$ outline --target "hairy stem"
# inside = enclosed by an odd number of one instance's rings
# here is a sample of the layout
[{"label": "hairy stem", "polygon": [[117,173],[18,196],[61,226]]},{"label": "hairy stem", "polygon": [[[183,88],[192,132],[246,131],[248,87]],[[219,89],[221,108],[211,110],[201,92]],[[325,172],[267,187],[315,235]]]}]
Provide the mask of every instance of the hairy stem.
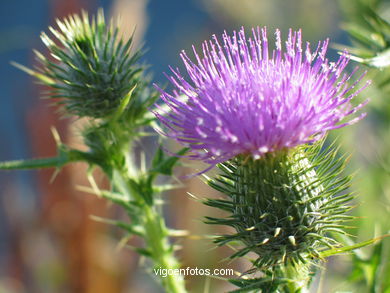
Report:
[{"label": "hairy stem", "polygon": [[[152,258],[155,263],[155,267],[159,267],[169,269],[179,269],[180,266],[173,254],[173,248],[167,240],[168,235],[168,231],[165,225],[164,220],[154,207],[145,205],[144,210],[145,213],[144,218],[144,225],[146,234],[145,239],[147,246],[152,253]],[[180,275],[172,275],[168,274],[166,278],[162,277],[162,283],[167,292],[185,292],[184,281]]]},{"label": "hairy stem", "polygon": [[[125,171],[121,170],[115,170],[113,176],[113,180],[114,187],[122,193],[138,203],[140,208],[138,218],[138,222],[144,229],[144,239],[146,248],[150,255],[149,256],[154,263],[154,268],[171,269],[175,270],[180,268],[180,264],[176,259],[174,255],[174,250],[168,239],[169,233],[168,229],[162,216],[153,204],[145,201],[144,195],[139,192],[142,188],[136,190],[129,183],[133,176],[141,176],[140,172],[134,168],[134,165],[128,156]],[[167,293],[185,293],[186,291],[183,277],[179,275],[167,274],[166,277],[160,276],[162,285]],[[138,182],[142,182],[141,180],[137,180]]]}]

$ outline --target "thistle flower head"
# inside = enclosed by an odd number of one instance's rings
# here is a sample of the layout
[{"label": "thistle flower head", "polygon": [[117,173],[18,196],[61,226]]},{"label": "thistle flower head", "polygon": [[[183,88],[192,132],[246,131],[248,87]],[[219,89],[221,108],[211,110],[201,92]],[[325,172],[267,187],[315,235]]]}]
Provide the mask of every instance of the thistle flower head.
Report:
[{"label": "thistle flower head", "polygon": [[106,25],[102,9],[96,16],[91,19],[84,11],[81,16],[74,15],[62,20],[57,20],[58,29],[49,28],[55,39],[42,32],[41,38],[54,60],[47,58],[39,52],[35,52],[41,65],[36,71],[21,68],[36,77],[45,84],[49,85],[51,89],[48,95],[51,98],[60,98],[59,103],[64,104],[67,112],[80,117],[86,116],[96,118],[106,117],[116,111],[122,101],[130,91],[137,84],[136,91],[141,92],[143,88],[141,76],[142,68],[136,62],[140,56],[140,52],[130,53],[132,38],[125,42],[118,36],[119,32],[117,27],[112,23]]},{"label": "thistle flower head", "polygon": [[[225,32],[221,41],[214,35],[212,40],[203,42],[203,57],[199,56],[194,48],[196,61],[192,61],[184,51],[180,54],[190,78],[188,82],[179,71],[172,69],[173,75],[168,77],[175,89],[172,93],[161,90],[161,97],[172,110],[168,115],[156,114],[169,130],[166,135],[189,147],[192,151],[191,158],[202,160],[213,165],[230,159],[240,154],[249,154],[255,159],[262,157],[267,153],[293,147],[318,140],[329,130],[352,124],[363,116],[351,117],[362,105],[354,107],[349,103],[364,87],[352,92],[358,81],[351,85],[347,85],[353,74],[342,74],[350,59],[345,52],[336,63],[331,63],[325,57],[328,45],[328,40],[319,43],[315,51],[311,51],[309,42],[303,50],[301,31],[290,31],[283,50],[280,31],[276,31],[276,48],[271,53],[269,49],[266,28],[257,28],[252,30],[252,37],[246,38],[244,29],[230,36]],[[180,94],[189,98],[186,103],[180,101]]]},{"label": "thistle flower head", "polygon": [[254,262],[255,267],[272,267],[276,265],[291,263],[295,264],[308,262],[314,258],[318,258],[320,250],[339,244],[328,236],[329,232],[341,233],[345,234],[344,228],[348,228],[342,223],[354,218],[345,214],[351,208],[346,205],[354,196],[348,191],[351,177],[343,175],[345,162],[345,158],[339,156],[334,148],[322,149],[322,140],[312,145],[297,147],[294,152],[281,151],[276,154],[267,154],[257,161],[250,157],[238,156],[231,160],[217,165],[222,173],[214,179],[209,179],[207,183],[213,188],[225,194],[225,199],[205,199],[205,204],[222,210],[228,213],[227,218],[206,217],[209,224],[226,225],[233,227],[237,233],[219,236],[215,242],[221,245],[234,241],[239,241],[244,245],[231,258],[240,257],[252,251],[259,256]]},{"label": "thistle flower head", "polygon": [[[354,123],[364,115],[354,115],[364,104],[354,107],[350,102],[365,86],[355,90],[354,88],[363,76],[351,85],[347,85],[356,70],[350,74],[343,73],[349,61],[347,53],[342,54],[336,63],[331,63],[325,57],[328,45],[328,40],[319,43],[315,50],[311,51],[309,42],[303,50],[301,32],[291,30],[283,47],[280,32],[276,31],[275,50],[269,52],[266,28],[252,29],[252,36],[247,39],[243,30],[230,36],[224,32],[221,42],[217,37],[203,43],[203,57],[194,52],[196,61],[192,61],[184,51],[181,56],[191,81],[186,80],[177,69],[172,69],[173,75],[168,77],[175,89],[171,94],[160,89],[161,97],[172,111],[164,114],[161,110],[155,114],[168,129],[166,135],[189,147],[192,152],[191,157],[219,167],[221,173],[206,181],[210,186],[224,194],[224,198],[204,200],[206,204],[229,213],[225,218],[206,217],[209,224],[226,225],[233,227],[237,232],[215,238],[219,246],[231,242],[241,243],[243,247],[230,257],[240,257],[252,251],[259,256],[253,263],[256,267],[274,270],[276,266],[306,263],[319,256],[319,251],[338,243],[328,236],[329,232],[345,233],[342,222],[351,219],[345,213],[350,209],[346,204],[353,197],[348,191],[351,178],[343,175],[345,158],[339,156],[333,148],[324,151],[322,147],[323,138],[328,131]],[[184,102],[182,96],[188,97]]]}]

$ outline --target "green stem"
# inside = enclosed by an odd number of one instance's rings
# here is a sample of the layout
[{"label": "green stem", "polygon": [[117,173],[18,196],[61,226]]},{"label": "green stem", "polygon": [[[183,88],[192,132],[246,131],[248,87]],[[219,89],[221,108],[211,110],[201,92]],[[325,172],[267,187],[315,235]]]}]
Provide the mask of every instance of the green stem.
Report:
[{"label": "green stem", "polygon": [[289,264],[283,267],[283,273],[284,277],[290,279],[291,281],[286,286],[288,290],[286,293],[307,293],[309,292],[308,287],[309,282],[310,284],[311,277],[310,277],[307,265],[303,264],[294,266],[290,264]]},{"label": "green stem", "polygon": [[[128,169],[126,172],[117,170],[114,171],[114,175],[113,182],[118,190],[130,198],[140,203],[140,208],[138,222],[144,229],[144,238],[147,251],[150,253],[150,257],[154,263],[154,268],[159,269],[169,269],[173,270],[181,268],[174,255],[174,251],[173,246],[169,243],[168,238],[169,232],[166,226],[163,218],[156,209],[155,205],[149,205],[143,198],[143,196],[128,183],[130,179],[129,174],[138,173],[133,170],[129,173]],[[183,277],[178,274],[168,274],[166,277],[160,276],[162,285],[167,293],[185,293],[186,291]],[[132,164],[128,160],[128,164]]]},{"label": "green stem", "polygon": [[[152,257],[155,263],[155,268],[172,269],[180,269],[180,266],[173,254],[173,247],[168,241],[168,230],[161,215],[157,212],[153,206],[144,205],[144,213],[145,242],[148,248],[152,253]],[[178,293],[186,292],[183,277],[178,274],[177,275],[171,274],[173,275],[168,274],[165,278],[161,276],[161,279],[163,286],[167,292]]]}]

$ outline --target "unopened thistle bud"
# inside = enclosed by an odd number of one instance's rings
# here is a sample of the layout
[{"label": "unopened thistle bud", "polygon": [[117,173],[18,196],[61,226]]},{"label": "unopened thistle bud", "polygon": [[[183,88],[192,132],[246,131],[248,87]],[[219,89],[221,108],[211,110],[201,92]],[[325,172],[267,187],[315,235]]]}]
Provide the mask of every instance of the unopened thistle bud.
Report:
[{"label": "unopened thistle bud", "polygon": [[[235,228],[236,234],[220,236],[217,241],[220,245],[233,241],[239,241],[245,246],[232,257],[241,256],[251,251],[259,254],[255,264],[259,267],[271,267],[278,264],[301,263],[319,255],[318,251],[335,243],[326,233],[332,231],[341,232],[348,208],[345,204],[352,198],[347,190],[350,178],[341,175],[345,159],[338,157],[333,149],[323,150],[321,142],[328,131],[351,124],[362,118],[364,114],[351,118],[365,103],[353,107],[350,102],[365,86],[357,90],[352,90],[362,77],[350,87],[347,83],[354,74],[342,74],[350,59],[345,52],[336,63],[329,62],[325,56],[329,40],[319,43],[315,51],[311,52],[309,43],[302,49],[301,32],[290,32],[283,51],[280,32],[276,31],[275,51],[269,52],[266,29],[257,28],[252,30],[252,36],[247,39],[243,30],[230,36],[225,32],[221,42],[214,35],[213,40],[204,42],[202,58],[194,49],[196,62],[192,61],[184,51],[181,55],[191,81],[189,82],[175,69],[169,79],[176,89],[172,94],[161,90],[161,97],[172,110],[169,114],[155,113],[168,130],[165,134],[192,150],[190,158],[204,161],[212,166],[217,165],[221,171],[220,175],[208,181],[209,185],[226,195],[224,199],[208,199],[205,203],[230,213],[227,218],[217,218],[207,217],[209,223],[229,225]],[[179,95],[186,95],[189,99],[184,103]]]},{"label": "unopened thistle bud", "polygon": [[116,111],[123,100],[140,80],[141,67],[135,64],[140,56],[140,52],[130,53],[132,42],[132,37],[125,42],[120,39],[118,28],[112,22],[106,25],[102,9],[91,21],[84,11],[81,16],[74,15],[62,20],[57,20],[58,29],[50,28],[51,33],[56,38],[51,38],[43,32],[41,38],[48,49],[52,58],[48,58],[36,51],[36,55],[41,65],[35,72],[22,67],[51,88],[48,97],[58,99],[59,103],[64,105],[67,112],[80,117],[104,118]]}]

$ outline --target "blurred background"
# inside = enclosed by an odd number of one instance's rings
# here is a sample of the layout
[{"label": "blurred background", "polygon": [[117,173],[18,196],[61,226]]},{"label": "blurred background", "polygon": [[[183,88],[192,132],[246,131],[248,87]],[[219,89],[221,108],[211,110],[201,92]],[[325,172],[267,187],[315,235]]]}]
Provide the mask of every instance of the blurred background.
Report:
[{"label": "blurred background", "polygon": [[[77,145],[79,141],[74,121],[60,118],[55,109],[48,101],[39,98],[40,88],[29,76],[9,64],[10,60],[31,67],[35,64],[32,49],[45,50],[39,38],[40,32],[55,24],[55,20],[84,9],[93,15],[99,6],[104,8],[107,17],[121,17],[123,34],[131,35],[136,25],[136,44],[147,49],[143,61],[150,65],[153,81],[161,85],[167,84],[163,72],[168,70],[168,65],[181,67],[178,55],[181,49],[190,50],[192,44],[197,44],[215,34],[240,28],[267,25],[270,32],[278,26],[286,36],[288,28],[302,28],[304,39],[314,43],[329,36],[334,44],[351,45],[347,34],[339,27],[342,23],[359,20],[361,11],[355,8],[357,3],[364,3],[379,9],[384,16],[389,15],[389,1],[347,0],[174,0],[167,1],[147,0],[56,0],[12,1],[0,0],[0,161],[54,155],[56,148],[49,126],[55,126],[66,143]],[[117,247],[123,232],[114,227],[91,220],[90,215],[113,218],[120,217],[120,212],[103,200],[77,190],[74,186],[87,184],[83,176],[86,166],[76,164],[66,168],[50,183],[54,170],[9,172],[0,172],[0,293],[37,293],[56,292],[73,293],[160,292],[159,286],[145,270],[142,260],[129,250]],[[363,96],[370,96],[371,102],[367,110],[368,116],[365,120],[335,134],[347,153],[352,154],[349,172],[356,172],[354,187],[360,196],[354,214],[360,217],[351,233],[358,236],[356,240],[365,240],[389,231],[390,180],[389,176],[390,116],[390,102],[385,90],[376,86],[375,82]],[[382,280],[390,279],[388,259],[389,253],[389,240],[384,243],[359,252],[360,254],[332,258],[324,265],[326,269],[315,282],[325,292],[390,292],[390,285]],[[216,212],[189,198],[187,191],[199,197],[215,196],[198,178],[184,181],[185,187],[165,195],[167,222],[172,227],[189,230],[192,235],[202,235],[220,233],[217,227],[210,227],[202,223],[202,216]],[[178,239],[182,247],[179,254],[184,266],[203,268],[233,268],[241,273],[249,268],[248,264],[220,261],[232,252],[227,249],[215,249],[210,240],[196,238]],[[190,292],[226,292],[230,287],[226,283],[193,276],[189,281]],[[375,81],[384,72],[377,70],[367,75]],[[331,60],[337,58],[337,50],[331,50],[328,56]],[[375,278],[381,278],[381,283],[376,283]],[[102,176],[99,183],[106,184]],[[188,169],[180,173],[192,172]]]}]

